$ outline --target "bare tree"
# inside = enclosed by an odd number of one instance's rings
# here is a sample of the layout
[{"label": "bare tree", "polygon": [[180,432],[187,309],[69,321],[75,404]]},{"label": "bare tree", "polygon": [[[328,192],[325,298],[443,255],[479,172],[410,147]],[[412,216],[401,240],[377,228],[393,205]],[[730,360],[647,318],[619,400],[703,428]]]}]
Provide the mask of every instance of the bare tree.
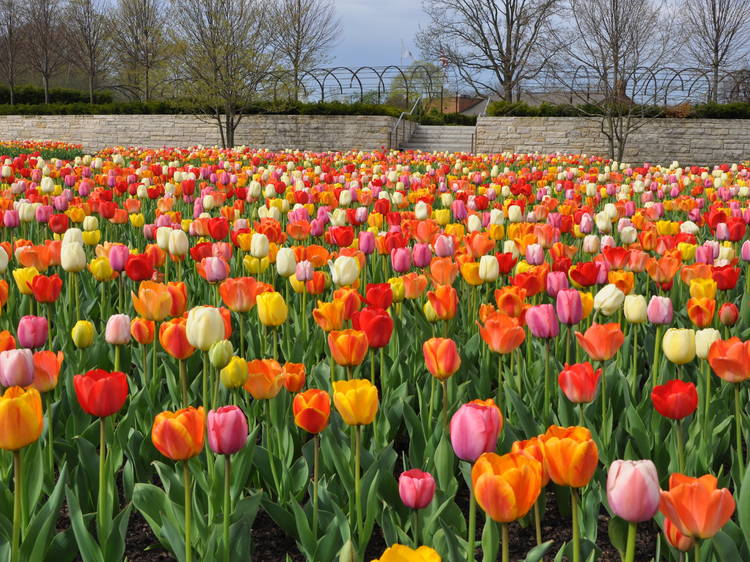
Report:
[{"label": "bare tree", "polygon": [[161,0],[118,0],[111,17],[112,49],[119,59],[121,67],[128,79],[122,87],[136,94],[142,101],[148,101],[153,95],[152,75],[155,68],[165,59],[167,43],[165,6]]},{"label": "bare tree", "polygon": [[720,71],[740,62],[750,53],[750,0],[685,0],[680,9],[682,23],[685,30],[685,42],[688,52],[699,67],[709,69],[711,73],[710,98],[714,103],[718,101]]},{"label": "bare tree", "polygon": [[183,79],[181,89],[207,110],[206,114],[217,123],[223,146],[230,147],[235,145],[235,132],[243,116],[244,111],[274,63],[275,58],[271,49],[270,37],[272,30],[267,14],[259,0],[172,0],[172,29],[179,59],[178,73]]},{"label": "bare tree", "polygon": [[[584,105],[583,111],[600,119],[602,132],[607,139],[609,158],[622,160],[629,135],[643,125],[649,116],[653,116],[654,107],[664,86],[649,69],[665,64],[673,52],[674,45],[668,18],[663,5],[654,3],[650,0],[569,0],[569,27],[560,29],[555,49],[561,56],[552,67],[557,77]],[[574,78],[581,74],[588,77],[585,89]]]},{"label": "bare tree", "polygon": [[66,61],[63,30],[61,26],[62,16],[58,0],[29,0],[26,5],[27,15],[27,24],[25,30],[28,62],[31,67],[41,75],[44,94],[44,104],[49,103],[49,84],[51,79]]},{"label": "bare tree", "polygon": [[292,92],[295,100],[299,99],[299,93],[302,73],[327,61],[330,49],[335,45],[342,30],[336,12],[334,3],[330,0],[277,0],[270,7],[270,18],[275,31],[270,37],[282,65],[291,71],[293,82]]},{"label": "bare tree", "polygon": [[20,32],[23,25],[23,13],[19,4],[16,0],[0,0],[0,70],[6,77],[9,86],[10,104],[13,105],[15,101],[15,89],[19,60],[19,52],[21,48]]},{"label": "bare tree", "polygon": [[535,76],[544,66],[551,51],[543,51],[542,39],[545,35],[544,31],[558,8],[559,0],[425,0],[424,9],[430,20],[428,26],[418,34],[417,42],[424,56],[433,60],[441,57],[454,67],[462,79],[480,95],[493,92],[509,102],[514,100],[514,92],[521,81]]},{"label": "bare tree", "polygon": [[89,102],[94,104],[94,92],[97,86],[97,82],[104,69],[109,58],[109,50],[106,46],[106,20],[103,5],[97,0],[70,0],[68,10],[71,23],[71,32],[68,36],[71,45],[70,56],[71,62],[86,74],[88,80]]}]

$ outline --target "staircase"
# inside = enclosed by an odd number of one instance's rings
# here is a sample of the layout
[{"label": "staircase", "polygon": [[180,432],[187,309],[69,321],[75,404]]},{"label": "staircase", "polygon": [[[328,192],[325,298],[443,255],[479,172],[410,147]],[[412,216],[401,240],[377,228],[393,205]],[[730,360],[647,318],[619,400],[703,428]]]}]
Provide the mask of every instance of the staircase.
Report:
[{"label": "staircase", "polygon": [[404,143],[399,147],[405,150],[419,150],[425,152],[471,152],[473,147],[473,136],[476,128],[472,126],[432,126],[418,125],[407,142]]}]

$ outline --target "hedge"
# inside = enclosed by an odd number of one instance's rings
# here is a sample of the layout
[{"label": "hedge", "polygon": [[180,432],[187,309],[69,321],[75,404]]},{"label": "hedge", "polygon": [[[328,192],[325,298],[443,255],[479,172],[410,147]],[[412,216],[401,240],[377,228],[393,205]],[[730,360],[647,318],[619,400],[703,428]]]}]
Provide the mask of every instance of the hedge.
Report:
[{"label": "hedge", "polygon": [[[49,93],[50,103],[61,104],[71,104],[81,102],[88,103],[89,99],[89,93],[79,90],[60,88],[50,88]],[[16,104],[44,104],[44,92],[42,88],[28,85],[18,86],[14,89],[14,100]],[[94,99],[95,103],[103,104],[110,103],[114,100],[111,92],[105,91],[99,91],[94,93]],[[0,85],[0,104],[10,104],[10,90],[8,86]]]},{"label": "hedge", "polygon": [[[742,102],[736,102],[725,104],[716,104],[712,103],[691,105],[685,104],[664,107],[656,106],[638,106],[634,108],[636,114],[651,118],[703,118],[726,119],[750,119],[750,103]],[[489,104],[486,115],[493,116],[557,117],[573,117],[602,115],[604,111],[602,107],[592,104],[573,105],[569,104],[554,104],[544,103],[534,106],[521,102],[511,102],[498,101]]]}]

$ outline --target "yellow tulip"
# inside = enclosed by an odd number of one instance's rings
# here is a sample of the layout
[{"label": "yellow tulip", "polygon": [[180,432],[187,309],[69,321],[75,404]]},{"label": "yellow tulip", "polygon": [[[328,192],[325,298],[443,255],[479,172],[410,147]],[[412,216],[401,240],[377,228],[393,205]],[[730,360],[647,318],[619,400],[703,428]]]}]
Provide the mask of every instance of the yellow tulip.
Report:
[{"label": "yellow tulip", "polygon": [[138,213],[134,213],[129,215],[129,220],[132,226],[136,228],[142,228],[145,223],[145,218],[143,214]]},{"label": "yellow tulip", "polygon": [[260,259],[254,257],[250,255],[246,255],[243,259],[243,265],[246,271],[250,273],[255,275],[263,272],[269,267],[270,263],[268,257],[264,257]]},{"label": "yellow tulip", "polygon": [[669,328],[664,335],[662,345],[665,356],[673,363],[680,365],[688,363],[694,359],[696,352],[695,331],[691,329],[685,329]]},{"label": "yellow tulip", "polygon": [[13,270],[13,277],[21,294],[29,295],[33,293],[30,286],[33,280],[40,273],[33,265],[32,267],[20,268]]},{"label": "yellow tulip", "polygon": [[90,246],[94,246],[98,244],[101,238],[101,231],[97,229],[98,230],[84,231],[82,233],[82,237],[84,244]]},{"label": "yellow tulip", "polygon": [[333,383],[335,406],[342,418],[347,425],[366,425],[372,423],[379,405],[377,388],[367,379],[353,379],[345,381],[337,381]]},{"label": "yellow tulip", "polygon": [[15,451],[35,441],[40,437],[43,428],[41,396],[35,388],[22,389],[16,385],[7,389],[0,399],[0,449]]},{"label": "yellow tulip", "polygon": [[111,281],[114,277],[114,271],[107,257],[99,257],[93,259],[89,264],[89,270],[97,281]]},{"label": "yellow tulip", "polygon": [[281,294],[277,292],[266,292],[257,296],[256,302],[259,320],[265,326],[271,326],[276,327],[281,325],[286,321],[288,314],[288,308]]},{"label": "yellow tulip", "polygon": [[74,326],[71,332],[71,336],[74,344],[77,348],[86,348],[92,345],[95,334],[94,325],[89,321],[79,320]]}]

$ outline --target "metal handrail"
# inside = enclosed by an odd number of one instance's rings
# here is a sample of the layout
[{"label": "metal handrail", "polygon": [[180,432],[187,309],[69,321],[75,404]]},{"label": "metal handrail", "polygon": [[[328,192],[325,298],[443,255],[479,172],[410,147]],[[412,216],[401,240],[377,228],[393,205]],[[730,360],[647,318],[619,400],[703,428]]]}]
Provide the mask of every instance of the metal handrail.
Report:
[{"label": "metal handrail", "polygon": [[[415,102],[409,112],[402,111],[396,123],[392,128],[389,136],[390,138],[390,148],[398,148],[398,130],[405,116],[411,116],[414,112],[421,101],[423,97],[420,95]],[[394,134],[396,141],[394,144]]]},{"label": "metal handrail", "polygon": [[473,134],[472,132],[471,147],[471,152],[476,154],[476,149],[477,129],[479,122],[479,118],[485,116],[490,102],[490,96],[487,97],[484,103],[484,107],[481,112],[477,116],[477,120],[475,124]]}]

